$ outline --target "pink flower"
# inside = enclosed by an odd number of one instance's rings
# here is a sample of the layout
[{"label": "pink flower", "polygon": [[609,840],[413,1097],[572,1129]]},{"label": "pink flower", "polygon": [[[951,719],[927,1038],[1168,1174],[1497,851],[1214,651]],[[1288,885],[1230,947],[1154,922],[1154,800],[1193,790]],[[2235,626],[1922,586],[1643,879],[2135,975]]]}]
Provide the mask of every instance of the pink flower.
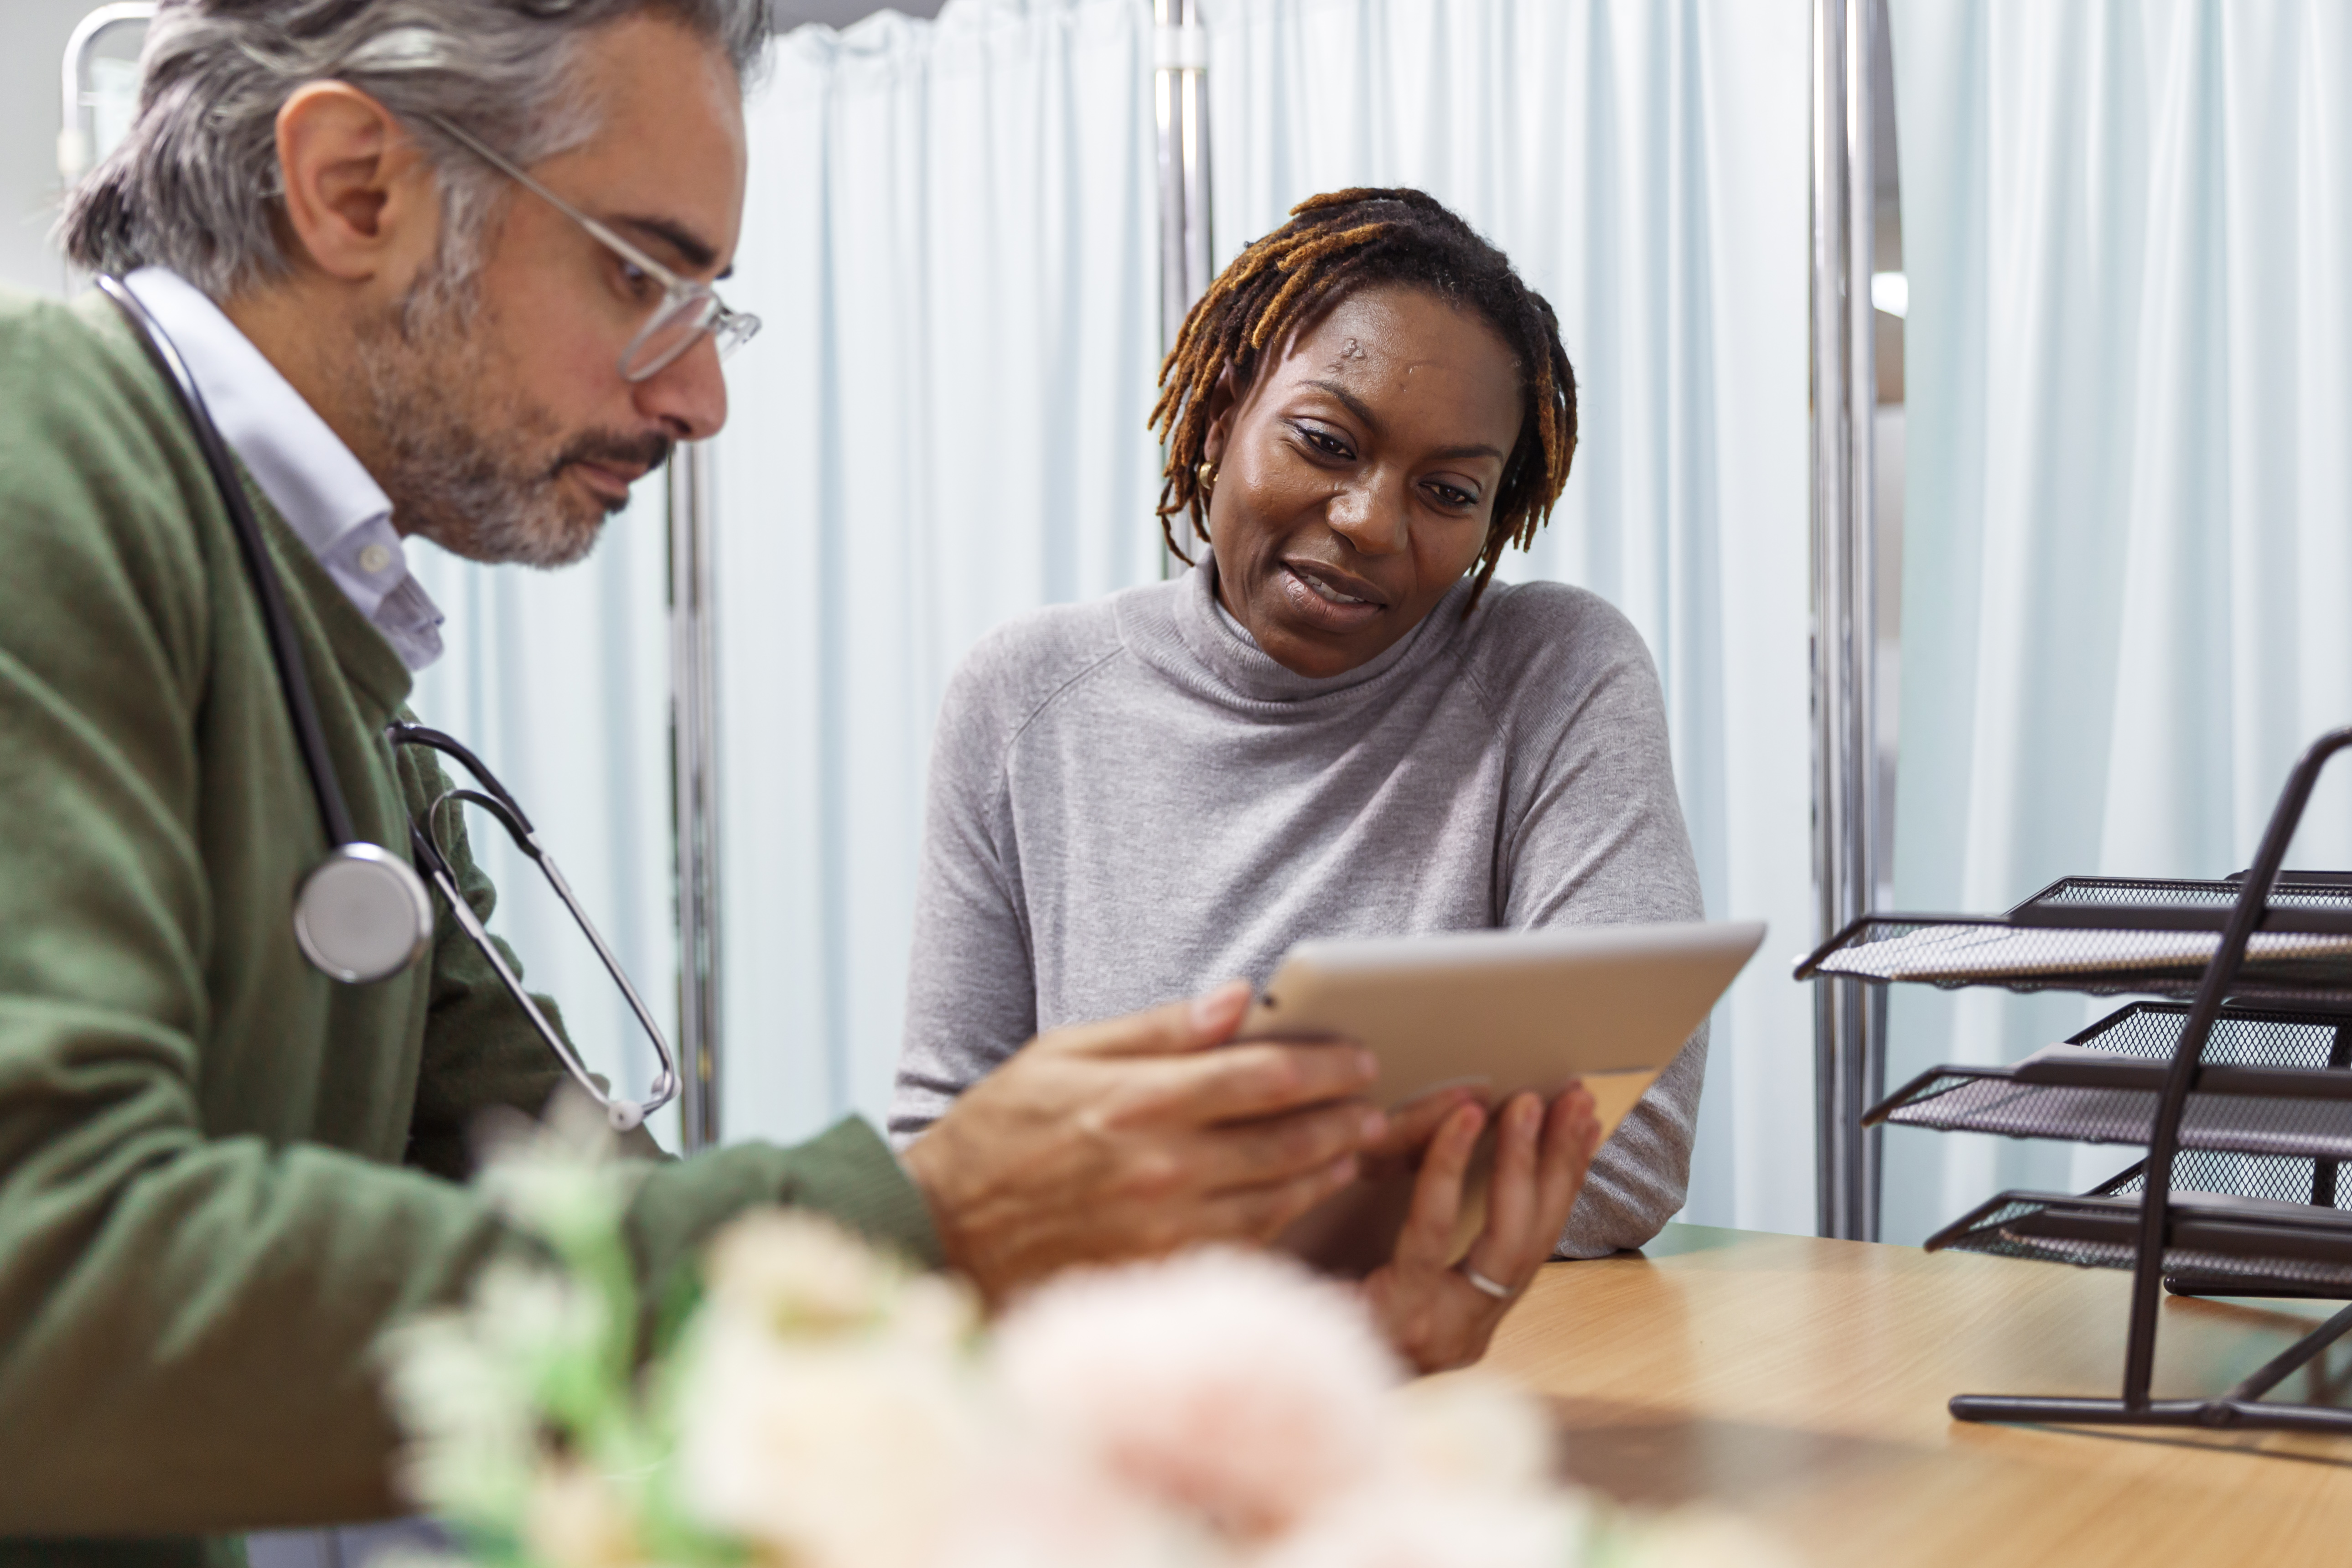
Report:
[{"label": "pink flower", "polygon": [[1482,1490],[1448,1489],[1406,1484],[1358,1494],[1324,1511],[1255,1560],[1255,1568],[1553,1568],[1587,1560],[1580,1547],[1587,1524],[1582,1509],[1565,1496],[1516,1495]]},{"label": "pink flower", "polygon": [[1234,1561],[1219,1537],[1195,1514],[1176,1511],[1087,1467],[1017,1450],[996,1456],[957,1518],[938,1568],[1234,1568]]},{"label": "pink flower", "polygon": [[1005,1318],[994,1351],[1001,1384],[1014,1411],[1045,1444],[1111,1481],[1244,1540],[1273,1537],[1392,1463],[1393,1422],[1386,1401],[1402,1371],[1353,1295],[1265,1254],[1213,1248],[1116,1270],[1071,1272],[1042,1289]]}]

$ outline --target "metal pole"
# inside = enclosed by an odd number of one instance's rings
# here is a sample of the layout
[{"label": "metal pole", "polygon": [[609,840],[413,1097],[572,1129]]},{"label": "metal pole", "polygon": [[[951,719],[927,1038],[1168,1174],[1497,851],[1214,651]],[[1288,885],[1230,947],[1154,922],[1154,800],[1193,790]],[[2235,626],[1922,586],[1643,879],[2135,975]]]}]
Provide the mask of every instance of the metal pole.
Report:
[{"label": "metal pole", "polygon": [[1155,0],[1154,72],[1160,221],[1162,351],[1172,349],[1185,315],[1211,281],[1212,247],[1206,100],[1207,36],[1199,17],[1198,0]]},{"label": "metal pole", "polygon": [[721,1079],[715,673],[712,527],[712,455],[706,442],[677,447],[667,469],[674,831],[679,959],[678,1025],[681,1143],[688,1154],[718,1144],[721,1136]]},{"label": "metal pole", "polygon": [[[1872,168],[1870,58],[1877,10],[1873,0],[1814,0],[1811,294],[1814,840],[1818,917],[1823,939],[1867,910],[1876,879],[1874,827],[1878,814],[1874,712],[1874,326],[1869,293],[1874,205]],[[1874,1240],[1878,1233],[1877,1134],[1860,1128],[1861,1112],[1883,1091],[1885,1072],[1880,1000],[1855,981],[1816,982],[1817,1219],[1822,1235]]]},{"label": "metal pole", "polygon": [[82,87],[89,56],[100,36],[113,26],[151,21],[158,9],[155,0],[123,0],[120,3],[100,5],[84,16],[71,31],[62,58],[62,116],[57,151],[59,174],[63,185],[69,191],[92,166],[98,152],[92,129],[84,125],[84,111],[94,106],[95,99]]}]

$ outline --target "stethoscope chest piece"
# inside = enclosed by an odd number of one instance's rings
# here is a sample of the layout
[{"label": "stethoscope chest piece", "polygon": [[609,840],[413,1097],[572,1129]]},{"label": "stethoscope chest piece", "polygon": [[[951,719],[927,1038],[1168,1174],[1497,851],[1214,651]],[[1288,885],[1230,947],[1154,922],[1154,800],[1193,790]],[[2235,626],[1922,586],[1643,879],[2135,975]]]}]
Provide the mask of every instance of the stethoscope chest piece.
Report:
[{"label": "stethoscope chest piece", "polygon": [[377,845],[355,841],[338,847],[303,879],[295,900],[293,925],[298,943],[310,963],[334,979],[349,984],[373,984],[404,971],[427,951],[434,936],[435,916],[431,897],[423,879],[411,866]]}]

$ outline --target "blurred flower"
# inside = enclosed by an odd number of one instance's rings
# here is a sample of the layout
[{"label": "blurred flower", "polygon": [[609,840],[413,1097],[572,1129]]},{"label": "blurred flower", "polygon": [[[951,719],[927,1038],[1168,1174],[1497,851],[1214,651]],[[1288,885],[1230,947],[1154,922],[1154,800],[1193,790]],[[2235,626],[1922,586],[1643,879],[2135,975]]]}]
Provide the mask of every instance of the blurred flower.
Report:
[{"label": "blurred flower", "polygon": [[635,1568],[645,1562],[631,1501],[614,1488],[610,1479],[576,1462],[557,1461],[543,1468],[533,1488],[522,1519],[521,1541],[534,1561],[550,1568]]},{"label": "blurred flower", "polygon": [[1535,1492],[1552,1485],[1554,1438],[1552,1423],[1538,1400],[1517,1386],[1474,1371],[1406,1384],[1394,1395],[1404,1468],[1425,1479],[1444,1486]]},{"label": "blurred flower", "polygon": [[567,1085],[553,1100],[543,1121],[536,1121],[513,1114],[487,1116],[478,1138],[478,1187],[486,1199],[516,1226],[549,1242],[567,1260],[584,1253],[596,1253],[618,1239],[626,1208],[646,1168],[643,1162],[618,1158],[619,1143],[604,1115],[586,1095]]},{"label": "blurred flower", "polygon": [[922,1351],[879,1331],[801,1342],[777,1338],[761,1323],[714,1313],[702,1321],[689,1345],[687,1374],[678,1388],[677,1487],[687,1508],[703,1523],[749,1538],[774,1560],[801,1568],[890,1568],[929,1562],[976,1467],[980,1437],[965,1368],[941,1350]]},{"label": "blurred flower", "polygon": [[395,1331],[387,1342],[387,1395],[410,1440],[400,1463],[400,1479],[408,1496],[458,1521],[495,1522],[512,1519],[531,1491],[541,1428],[549,1409],[577,1402],[576,1389],[583,1380],[592,1382],[609,1328],[602,1301],[557,1274],[504,1260],[484,1270],[468,1308],[431,1314]]},{"label": "blurred flower", "polygon": [[751,1214],[728,1226],[714,1241],[705,1260],[709,1310],[762,1324],[776,1336],[824,1335],[879,1327],[900,1338],[946,1348],[966,1340],[977,1328],[977,1308],[967,1291],[945,1277],[918,1274],[829,1221],[802,1211],[770,1210]]},{"label": "blurred flower", "polygon": [[1208,1248],[1154,1263],[1067,1274],[1020,1304],[998,1330],[994,1367],[1014,1414],[1076,1462],[1155,1500],[1195,1511],[1220,1531],[1245,1539],[1269,1537],[1382,1467],[1389,1458],[1385,1395],[1402,1372],[1353,1295],[1266,1255]]},{"label": "blurred flower", "polygon": [[1368,1489],[1347,1499],[1343,1506],[1326,1509],[1253,1561],[1253,1568],[1563,1568],[1583,1561],[1584,1510],[1569,1497],[1537,1494],[1510,1495],[1408,1484]]},{"label": "blurred flower", "polygon": [[408,1436],[400,1474],[412,1500],[465,1532],[481,1563],[509,1568],[1779,1568],[1780,1559],[1741,1527],[1716,1520],[1601,1518],[1552,1481],[1550,1426],[1538,1403],[1507,1384],[1472,1373],[1408,1384],[1358,1297],[1284,1258],[1216,1248],[1129,1268],[1069,1273],[1035,1292],[984,1337],[972,1294],[806,1213],[770,1210],[736,1220],[706,1250],[702,1298],[682,1336],[643,1370],[635,1340],[643,1305],[625,1229],[638,1174],[584,1100],[538,1129],[504,1135],[482,1185],[510,1223],[547,1243],[545,1260],[524,1260],[519,1246],[483,1270],[464,1306],[420,1317],[387,1339],[388,1397]]},{"label": "blurred flower", "polygon": [[970,1507],[958,1516],[939,1568],[1228,1568],[1234,1562],[1228,1543],[1198,1517],[1168,1506],[1094,1470],[1019,1449],[996,1456],[970,1496]]}]

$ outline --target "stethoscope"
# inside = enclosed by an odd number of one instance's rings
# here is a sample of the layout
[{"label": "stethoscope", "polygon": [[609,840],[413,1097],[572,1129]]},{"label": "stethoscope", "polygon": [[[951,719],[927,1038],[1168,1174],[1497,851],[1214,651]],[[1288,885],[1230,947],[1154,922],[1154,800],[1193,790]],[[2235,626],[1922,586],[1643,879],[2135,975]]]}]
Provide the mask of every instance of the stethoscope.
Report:
[{"label": "stethoscope", "polygon": [[[429,881],[575,1081],[604,1107],[615,1129],[632,1129],[677,1093],[678,1074],[662,1032],[511,795],[468,749],[440,731],[401,721],[386,727],[388,743],[424,746],[460,763],[483,788],[450,788],[435,800],[424,824],[410,820],[411,847],[417,866],[359,837],[325,740],[308,671],[258,520],[193,375],[163,328],[119,279],[100,274],[95,285],[122,311],[174,391],[228,514],[260,608],[281,690],[331,848],[297,887],[291,921],[298,946],[310,965],[343,984],[372,984],[409,970],[431,948],[436,924]],[[644,1101],[621,1100],[608,1094],[530,995],[462,893],[449,857],[437,837],[441,807],[461,802],[488,810],[541,871],[592,943],[655,1046],[662,1067]]]}]

